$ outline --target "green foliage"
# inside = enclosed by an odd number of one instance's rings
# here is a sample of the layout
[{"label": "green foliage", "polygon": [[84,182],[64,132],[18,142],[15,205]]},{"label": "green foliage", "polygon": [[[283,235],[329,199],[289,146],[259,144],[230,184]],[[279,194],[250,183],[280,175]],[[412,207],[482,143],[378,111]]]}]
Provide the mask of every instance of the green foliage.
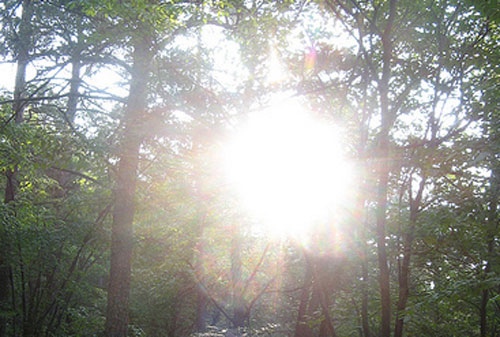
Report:
[{"label": "green foliage", "polygon": [[[389,137],[389,158],[378,158],[381,111],[380,82],[384,68],[382,35],[389,15],[389,1],[95,1],[33,2],[35,14],[31,23],[29,71],[36,70],[23,89],[27,99],[23,121],[16,124],[10,92],[0,100],[0,185],[5,191],[8,174],[15,173],[15,201],[0,204],[0,263],[8,268],[9,298],[2,306],[7,336],[100,336],[104,328],[110,253],[111,221],[118,149],[123,139],[123,98],[129,86],[133,43],[147,38],[154,55],[148,87],[148,108],[139,130],[143,135],[137,177],[129,330],[131,336],[288,336],[295,333],[300,306],[305,303],[304,322],[311,336],[324,332],[325,314],[317,299],[324,296],[337,336],[364,336],[363,317],[373,336],[380,326],[379,268],[376,229],[377,171],[384,160],[390,167],[386,235],[393,316],[402,317],[406,336],[481,336],[481,314],[489,336],[499,334],[500,272],[498,223],[500,119],[498,6],[495,1],[397,1],[395,25],[391,33],[392,53],[388,96],[392,122]],[[361,172],[356,190],[357,203],[335,214],[335,240],[317,228],[317,240],[304,247],[296,242],[269,239],[257,228],[222,178],[218,151],[233,127],[271,100],[275,94],[301,96],[314,114],[336,122],[343,128],[347,151]],[[16,60],[20,9],[18,1],[4,1],[1,8],[0,53],[5,60]],[[82,64],[76,118],[72,121],[66,115],[72,66],[79,47]],[[403,261],[411,251],[408,305],[397,311]],[[289,75],[279,83],[267,83],[272,48]],[[244,327],[235,328],[237,312],[244,309]],[[308,262],[319,270],[308,285]],[[106,83],[108,73],[122,81],[121,85]],[[425,182],[420,204],[415,203],[422,178]]]}]

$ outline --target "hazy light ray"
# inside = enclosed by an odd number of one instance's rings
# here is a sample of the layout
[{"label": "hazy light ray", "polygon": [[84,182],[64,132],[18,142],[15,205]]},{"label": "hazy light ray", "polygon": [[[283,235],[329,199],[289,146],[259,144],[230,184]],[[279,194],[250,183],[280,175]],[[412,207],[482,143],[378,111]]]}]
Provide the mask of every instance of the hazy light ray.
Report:
[{"label": "hazy light ray", "polygon": [[287,73],[284,68],[278,56],[278,53],[275,47],[271,47],[270,54],[268,62],[268,66],[269,72],[266,80],[268,84],[277,84],[282,82],[286,79]]},{"label": "hazy light ray", "polygon": [[227,144],[224,155],[224,170],[229,182],[244,206],[253,217],[262,224],[263,229],[275,235],[291,234],[297,236],[308,232],[310,227],[317,223],[326,221],[336,210],[338,205],[347,194],[352,175],[352,167],[344,158],[339,135],[340,130],[329,123],[315,119],[303,109],[298,101],[291,100],[251,117],[247,125]]},{"label": "hazy light ray", "polygon": [[308,48],[304,58],[304,67],[307,72],[310,72],[314,70],[315,65],[317,57],[317,53],[315,48],[313,47],[309,47],[311,48]]}]

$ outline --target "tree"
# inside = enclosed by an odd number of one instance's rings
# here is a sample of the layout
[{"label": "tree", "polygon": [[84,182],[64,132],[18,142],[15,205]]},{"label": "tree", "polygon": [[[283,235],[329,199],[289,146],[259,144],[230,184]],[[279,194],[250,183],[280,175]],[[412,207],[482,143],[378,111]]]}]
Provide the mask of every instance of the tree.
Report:
[{"label": "tree", "polygon": [[[250,335],[294,336],[487,336],[499,333],[498,186],[498,12],[491,1],[300,1],[23,1],[3,1],[1,19],[2,60],[18,65],[13,88],[0,93],[0,165],[5,201],[0,208],[0,336],[74,336],[89,335],[126,336]],[[221,149],[241,123],[274,100],[299,99],[314,117],[339,124],[340,136],[358,177],[348,200],[326,221],[311,228],[311,238],[268,239],[226,180],[220,166]],[[286,76],[270,80],[270,69],[279,63]],[[291,192],[306,182],[289,180]]]},{"label": "tree", "polygon": [[[33,14],[33,4],[28,0],[22,2],[22,14],[19,26],[17,42],[15,45],[15,56],[17,65],[14,92],[14,100],[12,110],[13,118],[16,125],[21,124],[24,118],[23,114],[27,103],[23,100],[26,96],[26,68],[30,60],[30,54],[32,47],[32,32],[31,21]],[[5,252],[1,252],[0,259],[0,309],[6,312],[8,305],[10,268],[5,257]],[[14,202],[17,185],[16,177],[17,165],[15,164],[6,170],[6,181],[4,202],[7,204]],[[6,334],[6,328],[7,320],[3,312],[0,318],[0,335]]]}]

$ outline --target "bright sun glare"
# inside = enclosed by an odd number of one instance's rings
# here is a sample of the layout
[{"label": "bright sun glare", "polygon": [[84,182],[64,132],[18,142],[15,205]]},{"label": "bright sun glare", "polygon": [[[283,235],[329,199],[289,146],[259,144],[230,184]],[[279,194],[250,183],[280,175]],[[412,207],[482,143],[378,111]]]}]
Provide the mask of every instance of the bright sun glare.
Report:
[{"label": "bright sun glare", "polygon": [[342,202],[347,198],[353,168],[344,157],[338,129],[330,123],[313,118],[297,101],[289,101],[277,105],[273,108],[252,116],[242,129],[238,130],[235,136],[228,142],[224,152],[224,170],[231,186],[233,187],[244,207],[260,226],[264,230],[272,235],[284,235],[299,236],[308,232],[313,226],[329,220]]}]

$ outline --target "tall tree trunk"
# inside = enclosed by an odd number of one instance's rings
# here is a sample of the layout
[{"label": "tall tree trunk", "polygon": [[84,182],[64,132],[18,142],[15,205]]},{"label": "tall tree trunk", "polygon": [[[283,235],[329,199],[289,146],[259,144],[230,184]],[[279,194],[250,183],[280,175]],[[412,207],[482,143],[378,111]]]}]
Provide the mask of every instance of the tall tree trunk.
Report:
[{"label": "tall tree trunk", "polygon": [[[13,110],[15,124],[22,124],[24,117],[24,109],[27,103],[22,99],[25,97],[26,85],[26,69],[29,62],[29,55],[31,47],[31,21],[33,14],[33,6],[31,0],[24,0],[22,4],[22,15],[18,35],[18,40],[16,48],[17,67],[15,81]],[[7,310],[9,306],[9,294],[11,267],[7,261],[5,254],[10,243],[5,243],[3,248],[0,252],[0,310]],[[16,179],[17,171],[17,167],[6,171],[6,185],[5,189],[4,202],[7,203],[14,201],[15,197],[17,184]],[[6,335],[7,319],[4,315],[0,315],[0,336]]]},{"label": "tall tree trunk", "polygon": [[[359,254],[361,266],[361,274],[362,278],[361,283],[361,319],[363,335],[365,337],[370,337],[370,332],[368,316],[368,277],[367,254],[368,249],[366,235],[367,228],[365,206],[366,199],[365,194],[368,189],[368,183],[365,179],[360,185],[356,202],[355,215],[355,220],[357,224],[357,232],[360,244],[359,250]],[[360,157],[364,158],[364,149],[358,151]],[[361,145],[364,148],[365,144]]]},{"label": "tall tree trunk", "polygon": [[[207,306],[209,299],[199,281],[196,290],[197,294],[196,305],[195,328],[195,332],[203,333],[206,329],[207,315]],[[197,255],[195,264],[194,268],[197,279],[203,282],[203,277],[205,274],[203,263],[205,256],[205,247],[206,243],[204,239],[204,232],[206,224],[206,217],[207,211],[203,209],[203,212],[200,223],[199,230],[197,237]]]},{"label": "tall tree trunk", "polygon": [[[377,247],[379,270],[379,283],[381,298],[381,337],[390,337],[390,309],[391,305],[390,298],[390,283],[389,272],[386,248],[386,220],[387,198],[389,175],[389,166],[387,160],[389,153],[389,143],[387,126],[382,125],[382,130],[379,136],[379,158],[380,162],[377,192],[377,208],[376,223]],[[384,96],[387,98],[387,91]]]},{"label": "tall tree trunk", "polygon": [[378,141],[379,141],[378,153],[379,157],[379,165],[377,195],[376,199],[377,209],[376,220],[377,246],[379,270],[379,283],[381,298],[381,337],[390,337],[391,304],[390,293],[390,279],[386,248],[386,217],[389,174],[390,169],[389,164],[389,132],[394,122],[393,116],[389,106],[389,81],[391,74],[392,46],[392,28],[396,12],[396,0],[391,0],[389,5],[390,7],[390,13],[382,36],[383,52],[383,64],[382,75],[379,85],[381,116],[382,123]]},{"label": "tall tree trunk", "polygon": [[105,333],[106,337],[126,337],[128,325],[128,306],[131,272],[131,262],[133,243],[133,222],[135,209],[134,204],[140,147],[144,134],[142,123],[144,119],[147,106],[147,87],[150,75],[150,65],[152,60],[151,43],[147,37],[138,37],[134,43],[133,62],[129,95],[125,109],[123,134],[117,170],[117,179],[115,191],[115,203],[113,212],[110,275],[108,290],[108,297]]},{"label": "tall tree trunk", "polygon": [[195,322],[195,331],[201,333],[206,332],[207,310],[208,298],[203,290],[198,284],[197,289],[196,311]]},{"label": "tall tree trunk", "polygon": [[336,337],[336,333],[333,324],[333,320],[330,314],[326,292],[325,286],[320,278],[316,273],[314,278],[318,278],[319,294],[319,299],[324,319],[321,323],[319,333],[319,337]]},{"label": "tall tree trunk", "polygon": [[363,335],[365,337],[370,337],[370,333],[368,315],[368,277],[367,254],[366,232],[365,209],[365,201],[364,194],[368,188],[367,182],[365,181],[360,186],[356,203],[355,218],[357,225],[357,232],[360,244],[359,253],[361,268],[361,274],[362,278],[360,286],[361,286],[361,320]]},{"label": "tall tree trunk", "polygon": [[81,33],[81,28],[79,23],[77,23],[77,40],[76,44],[73,49],[71,62],[72,66],[72,74],[70,82],[70,88],[68,100],[66,116],[67,116],[68,122],[73,123],[77,111],[78,101],[78,93],[81,81],[80,77],[81,65],[82,42]]},{"label": "tall tree trunk", "polygon": [[[489,289],[484,289],[482,292],[481,296],[480,311],[480,337],[486,337],[487,335],[488,328],[487,323],[487,304],[489,300]],[[490,272],[491,266],[489,260],[486,265],[485,272],[486,274]],[[488,252],[490,252],[490,244],[489,242],[488,247]]]},{"label": "tall tree trunk", "polygon": [[324,318],[320,327],[320,333],[326,334],[325,337],[336,337],[336,333],[333,324],[333,320],[330,314],[326,292],[325,286],[323,281],[324,279],[324,275],[319,269],[317,265],[317,259],[309,254],[304,250],[304,255],[307,262],[310,266],[314,282],[313,291],[313,297],[311,300],[310,311],[315,309],[314,307],[319,304]]},{"label": "tall tree trunk", "polygon": [[[363,179],[358,187],[355,210],[355,221],[357,224],[357,232],[360,243],[359,251],[361,266],[361,318],[363,337],[371,337],[368,316],[368,263],[367,258],[368,254],[367,237],[367,232],[368,224],[366,216],[366,207],[367,191],[372,190],[368,179]],[[368,135],[369,123],[371,115],[370,103],[368,97],[368,92],[369,72],[363,74],[363,102],[359,123],[359,143],[357,147],[357,154],[362,164],[360,168],[364,176],[369,171],[366,164]]]},{"label": "tall tree trunk", "polygon": [[410,203],[410,212],[409,227],[407,232],[404,237],[403,244],[404,245],[403,252],[403,262],[398,277],[399,277],[398,302],[397,307],[395,328],[394,333],[394,337],[401,337],[403,333],[404,319],[401,315],[406,308],[409,295],[409,286],[410,264],[412,253],[412,246],[414,238],[414,234],[417,222],[418,212],[419,212],[426,181],[425,175],[421,180],[416,197],[413,199],[411,191],[412,189],[412,180],[410,179],[409,195]]},{"label": "tall tree trunk", "polygon": [[303,287],[301,293],[300,299],[295,330],[294,337],[307,337],[311,336],[312,332],[306,321],[306,316],[310,293],[310,289],[312,284],[313,276],[312,270],[310,265],[306,260],[306,269],[304,279]]},{"label": "tall tree trunk", "polygon": [[233,225],[233,235],[231,247],[231,284],[232,288],[233,324],[235,328],[243,327],[245,325],[246,313],[243,296],[242,288],[243,286],[241,270],[242,267],[241,262],[241,256],[240,254],[242,246],[242,241],[240,227],[238,224]]},{"label": "tall tree trunk", "polygon": [[[364,252],[364,255],[361,261],[362,277],[363,279],[361,283],[362,300],[361,309],[362,326],[363,332],[364,337],[369,337],[371,336],[370,332],[368,316],[368,293],[367,289],[368,281],[368,271],[366,257],[366,252]],[[366,242],[362,245],[366,246]]]},{"label": "tall tree trunk", "polygon": [[404,240],[403,256],[403,260],[398,280],[399,281],[398,298],[398,302],[397,307],[395,328],[394,333],[394,337],[401,337],[403,332],[404,318],[402,314],[406,308],[406,306],[409,294],[409,268],[412,251],[411,252],[411,247],[413,240],[413,229],[415,225],[416,219],[412,211],[410,222],[411,229],[410,230],[411,232],[407,234]]},{"label": "tall tree trunk", "polygon": [[[495,257],[494,247],[498,231],[498,218],[497,214],[498,204],[498,199],[500,187],[500,167],[496,167],[495,162],[493,164],[492,171],[490,178],[490,185],[491,193],[487,225],[487,238],[488,240],[485,273],[487,278],[491,270],[492,261]],[[480,313],[480,337],[486,337],[488,332],[487,315],[488,315],[487,306],[489,299],[489,289],[484,289],[481,294]],[[493,163],[495,160],[496,159],[492,159]]]},{"label": "tall tree trunk", "polygon": [[[15,81],[13,111],[15,116],[14,120],[16,124],[22,123],[24,119],[24,110],[27,102],[23,101],[26,95],[26,69],[29,62],[29,54],[31,47],[31,20],[33,13],[33,7],[30,0],[24,0],[22,16],[18,34],[19,36],[17,47],[17,67]],[[15,179],[16,173],[16,169],[8,170],[5,194],[5,203],[8,203],[14,200],[17,185]]]}]

